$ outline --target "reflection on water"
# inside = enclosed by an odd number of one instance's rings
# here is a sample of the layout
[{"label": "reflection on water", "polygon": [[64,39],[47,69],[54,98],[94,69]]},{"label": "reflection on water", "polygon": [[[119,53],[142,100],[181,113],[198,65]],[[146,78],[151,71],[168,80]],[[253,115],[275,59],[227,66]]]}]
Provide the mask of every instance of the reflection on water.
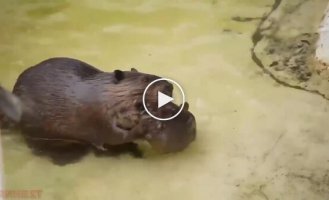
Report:
[{"label": "reflection on water", "polygon": [[[63,166],[55,165],[46,157],[34,155],[17,132],[5,132],[3,136],[6,188],[13,190],[42,190],[42,199],[197,199],[325,199],[329,197],[328,182],[329,156],[327,152],[329,144],[328,127],[328,101],[318,96],[278,85],[269,77],[263,73],[250,57],[251,37],[262,16],[271,9],[274,0],[230,0],[188,1],[141,0],[137,1],[128,0],[114,2],[103,0],[66,1],[62,0],[49,2],[40,0],[10,1],[0,0],[0,83],[8,88],[12,87],[17,77],[24,69],[49,57],[64,56],[78,58],[107,71],[134,67],[143,72],[153,73],[177,80],[183,87],[190,103],[190,110],[195,114],[198,125],[198,138],[185,152],[168,155],[158,155],[144,148],[145,158],[138,159],[128,154],[117,156],[97,156],[91,152],[77,162]],[[315,0],[318,9],[325,8],[326,0]],[[283,5],[298,2],[303,0],[283,1]],[[319,23],[315,20],[307,23]],[[279,8],[284,10],[285,6]]]}]

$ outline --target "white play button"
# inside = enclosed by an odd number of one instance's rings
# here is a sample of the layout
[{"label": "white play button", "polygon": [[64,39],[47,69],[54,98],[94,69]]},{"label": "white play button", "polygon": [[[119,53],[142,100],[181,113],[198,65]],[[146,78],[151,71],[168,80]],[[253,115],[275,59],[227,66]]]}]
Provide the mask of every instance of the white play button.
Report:
[{"label": "white play button", "polygon": [[[183,109],[184,108],[185,96],[185,95],[181,86],[176,82],[170,79],[166,78],[160,78],[153,81],[149,84],[148,84],[143,93],[143,106],[145,110],[152,118],[163,121],[169,120],[173,119],[178,116]],[[171,102],[175,100],[175,101],[179,100],[179,98],[181,102],[180,105],[181,105],[179,111],[174,114],[174,113],[170,116],[165,118],[161,118],[156,116],[156,113],[153,113],[152,108],[150,111],[147,105],[146,99],[146,95],[148,90],[152,85],[156,85],[159,81],[160,83],[162,81],[166,81],[173,84],[174,85],[176,85],[180,92],[182,94],[180,95],[181,99],[176,96],[178,95],[175,95],[175,99],[174,98],[163,93],[158,90],[157,92],[157,109],[158,109]],[[156,105],[156,104],[154,105],[155,107]]]},{"label": "white play button", "polygon": [[169,96],[162,93],[163,92],[158,91],[158,108],[160,108],[170,102],[174,100],[173,98]]}]

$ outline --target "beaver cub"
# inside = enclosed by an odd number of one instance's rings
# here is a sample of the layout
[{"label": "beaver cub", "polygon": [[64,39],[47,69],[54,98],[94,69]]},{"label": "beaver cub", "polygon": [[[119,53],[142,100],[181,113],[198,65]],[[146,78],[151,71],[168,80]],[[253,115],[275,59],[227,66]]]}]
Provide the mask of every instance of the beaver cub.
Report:
[{"label": "beaver cub", "polygon": [[[104,72],[88,64],[78,60],[69,58],[51,58],[25,70],[19,77],[12,91],[22,104],[22,116],[18,126],[26,137],[33,138],[39,140],[74,142],[91,144],[98,149],[105,150],[103,145],[119,145],[133,142],[138,139],[146,139],[154,149],[161,149],[161,152],[173,152],[185,149],[195,136],[195,120],[192,114],[186,110],[180,117],[186,124],[182,125],[172,122],[161,122],[152,119],[145,113],[142,103],[142,96],[147,84],[161,77],[149,74],[141,73],[134,69],[127,71],[116,70],[112,73]],[[173,86],[168,82],[161,82],[147,98],[147,102],[156,104],[158,90],[168,95],[172,94]],[[186,140],[178,144],[182,139]],[[159,128],[164,126],[168,128]]]},{"label": "beaver cub", "polygon": [[[189,107],[189,103],[185,102],[182,112],[175,118],[171,120],[165,121],[160,121],[150,117],[143,117],[141,122],[146,125],[144,130],[146,134],[145,139],[151,144],[153,148],[159,152],[163,153],[167,153],[180,151],[186,148],[191,142],[195,140],[196,136],[196,123],[195,118],[192,113],[188,111]],[[155,113],[157,117],[163,118],[167,118],[172,116],[179,111],[180,107],[173,103],[169,103],[158,109]]]}]

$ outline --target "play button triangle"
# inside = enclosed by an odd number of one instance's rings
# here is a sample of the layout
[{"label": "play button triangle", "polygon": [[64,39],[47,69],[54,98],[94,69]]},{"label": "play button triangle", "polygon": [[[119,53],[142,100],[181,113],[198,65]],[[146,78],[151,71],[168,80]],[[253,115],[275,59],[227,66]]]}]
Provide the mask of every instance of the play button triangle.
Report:
[{"label": "play button triangle", "polygon": [[167,95],[163,94],[163,93],[158,91],[158,108],[160,108],[170,102],[174,100],[173,98]]}]

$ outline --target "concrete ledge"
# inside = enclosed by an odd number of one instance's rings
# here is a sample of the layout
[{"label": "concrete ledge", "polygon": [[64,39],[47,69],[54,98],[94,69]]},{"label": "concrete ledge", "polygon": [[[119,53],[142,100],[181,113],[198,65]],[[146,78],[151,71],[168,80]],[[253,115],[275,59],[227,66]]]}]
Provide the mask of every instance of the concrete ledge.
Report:
[{"label": "concrete ledge", "polygon": [[319,30],[319,38],[317,44],[315,55],[315,67],[316,71],[320,72],[320,74],[329,77],[329,4],[324,14]]}]

